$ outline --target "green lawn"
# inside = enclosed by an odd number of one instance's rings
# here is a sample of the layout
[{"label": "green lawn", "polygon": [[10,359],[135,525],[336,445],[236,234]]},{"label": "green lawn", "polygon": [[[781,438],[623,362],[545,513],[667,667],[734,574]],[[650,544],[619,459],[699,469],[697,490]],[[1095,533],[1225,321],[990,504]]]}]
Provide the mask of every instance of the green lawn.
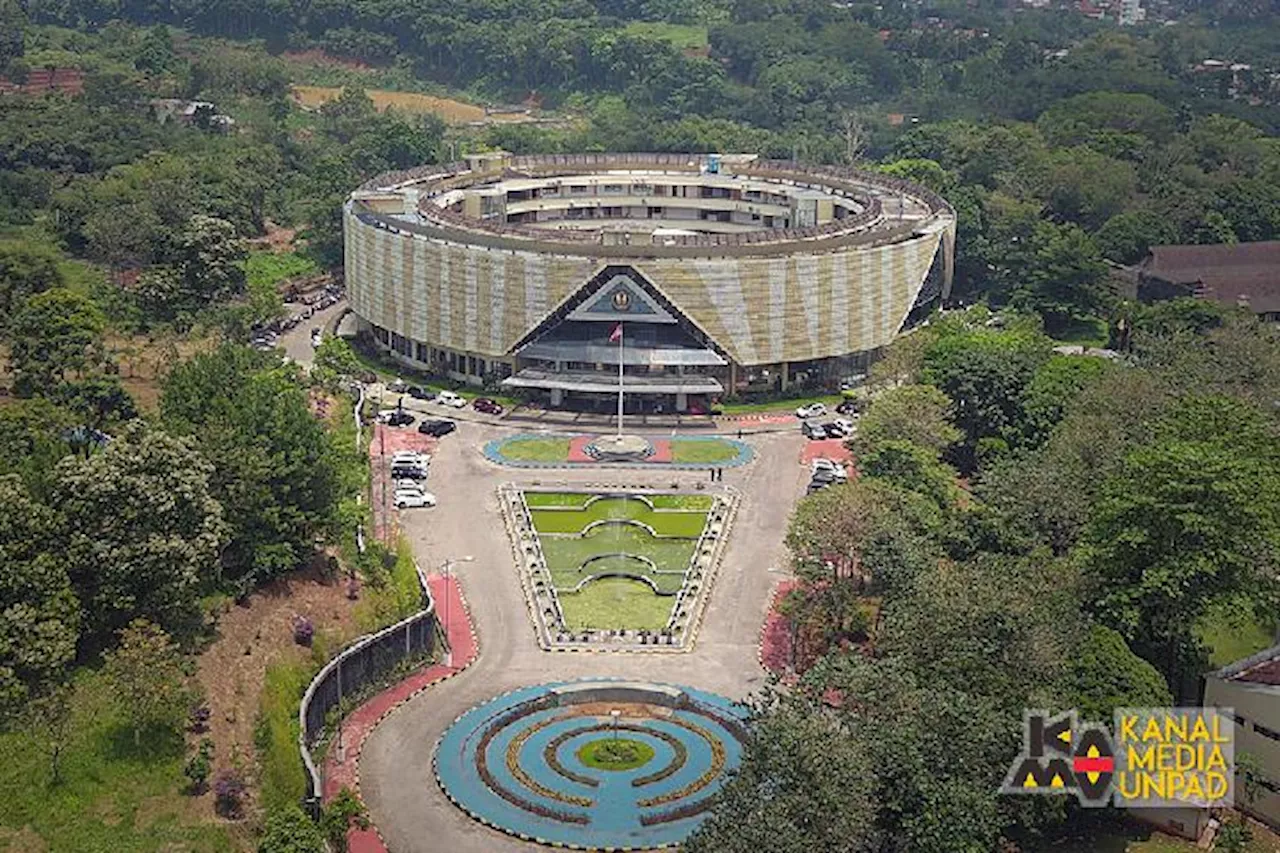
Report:
[{"label": "green lawn", "polygon": [[654,757],[655,751],[651,745],[639,740],[602,735],[601,739],[588,742],[577,750],[576,756],[586,766],[608,771],[622,771],[634,769],[645,765]]},{"label": "green lawn", "polygon": [[182,738],[175,734],[145,737],[137,747],[123,712],[113,706],[105,681],[99,673],[83,670],[77,674],[72,736],[62,756],[62,784],[52,785],[48,758],[27,730],[21,728],[0,734],[0,796],[0,849],[63,851],[232,851],[240,849],[228,827],[200,818],[181,790],[185,782],[181,769],[185,759]]},{"label": "green lawn", "polygon": [[561,507],[580,508],[594,496],[586,493],[542,492],[535,492],[525,491],[524,498],[527,506],[531,508],[542,507]]},{"label": "green lawn", "polygon": [[665,626],[671,614],[674,598],[654,595],[648,586],[639,581],[623,578],[605,578],[589,584],[580,593],[559,593],[559,599],[568,627],[572,630],[582,630],[586,628],[602,629],[659,630]]},{"label": "green lawn", "polygon": [[667,495],[650,495],[646,496],[656,509],[674,509],[707,512],[714,506],[714,500],[710,496],[702,495],[671,494]]},{"label": "green lawn", "polygon": [[313,260],[295,252],[280,253],[268,251],[250,253],[244,264],[248,286],[258,285],[273,286],[291,278],[315,275],[321,272],[320,268]]},{"label": "green lawn", "polygon": [[1061,344],[1100,348],[1105,348],[1109,342],[1109,324],[1104,320],[1094,318],[1089,320],[1075,319],[1063,330],[1058,334],[1053,336],[1056,343]]},{"label": "green lawn", "polygon": [[665,41],[680,50],[705,48],[708,44],[708,31],[706,26],[643,21],[632,21],[623,29],[628,35],[642,36]]},{"label": "green lawn", "polygon": [[1210,610],[1196,627],[1197,637],[1210,648],[1210,665],[1218,669],[1269,647],[1273,644],[1274,632],[1257,623],[1246,609],[1223,605]]},{"label": "green lawn", "polygon": [[516,438],[504,442],[500,448],[500,452],[509,459],[517,461],[542,462],[564,462],[568,457],[570,442],[569,438]]},{"label": "green lawn", "polygon": [[737,458],[739,451],[737,447],[721,439],[692,440],[686,439],[672,439],[670,443],[673,461],[677,463],[696,464],[711,464],[727,462]]},{"label": "green lawn", "polygon": [[[655,575],[653,579],[662,590],[674,591],[679,589],[682,575],[692,557],[696,543],[694,539],[659,539],[652,537],[644,530],[630,525],[609,525],[595,528],[585,536],[541,535],[540,542],[557,589],[571,588],[584,578],[600,572],[603,568],[593,563],[583,565],[590,558],[611,554],[629,554],[646,557],[661,571],[675,573]],[[642,563],[634,563],[630,570],[640,572]]]},{"label": "green lawn", "polygon": [[594,501],[581,509],[538,508],[530,510],[534,526],[539,533],[578,533],[594,522],[613,520],[632,520],[647,524],[657,535],[696,538],[701,534],[706,521],[706,510],[697,511],[652,509],[642,499],[626,497],[611,497]]}]

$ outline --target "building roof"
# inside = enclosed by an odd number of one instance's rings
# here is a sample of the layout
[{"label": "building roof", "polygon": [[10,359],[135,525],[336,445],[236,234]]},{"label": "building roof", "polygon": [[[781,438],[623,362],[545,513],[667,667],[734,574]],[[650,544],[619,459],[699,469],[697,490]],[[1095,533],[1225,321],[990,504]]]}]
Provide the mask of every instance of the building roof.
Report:
[{"label": "building roof", "polygon": [[1225,681],[1254,684],[1270,687],[1280,687],[1280,644],[1226,666],[1217,672],[1215,676]]},{"label": "building roof", "polygon": [[1141,269],[1142,275],[1171,283],[1194,286],[1197,295],[1231,307],[1245,305],[1257,313],[1280,312],[1280,240],[1234,244],[1153,246]]}]

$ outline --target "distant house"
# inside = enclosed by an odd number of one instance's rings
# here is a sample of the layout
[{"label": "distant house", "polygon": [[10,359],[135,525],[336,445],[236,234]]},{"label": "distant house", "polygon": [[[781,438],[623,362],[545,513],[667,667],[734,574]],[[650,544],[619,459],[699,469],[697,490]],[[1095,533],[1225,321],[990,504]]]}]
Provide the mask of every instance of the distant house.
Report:
[{"label": "distant house", "polygon": [[1138,298],[1146,302],[1189,296],[1208,299],[1227,307],[1247,307],[1265,320],[1280,321],[1280,241],[1233,244],[1153,246],[1138,268]]},{"label": "distant house", "polygon": [[157,121],[162,124],[174,121],[186,125],[198,126],[223,133],[228,133],[235,127],[235,120],[227,115],[218,113],[215,105],[210,102],[179,99],[153,99],[150,104]]},{"label": "distant house", "polygon": [[[1235,732],[1235,755],[1250,754],[1257,760],[1265,777],[1259,798],[1247,808],[1252,815],[1273,827],[1280,827],[1280,646],[1275,646],[1208,675],[1205,682],[1204,705],[1232,709]],[[1236,797],[1239,804],[1241,787],[1237,780]]]}]

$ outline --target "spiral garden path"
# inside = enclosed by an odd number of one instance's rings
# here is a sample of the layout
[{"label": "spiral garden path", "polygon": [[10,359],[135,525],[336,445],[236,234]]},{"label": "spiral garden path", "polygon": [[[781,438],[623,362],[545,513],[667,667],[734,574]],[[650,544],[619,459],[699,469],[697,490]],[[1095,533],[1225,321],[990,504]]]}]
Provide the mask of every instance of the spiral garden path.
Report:
[{"label": "spiral garden path", "polygon": [[[498,503],[497,485],[510,481],[581,488],[612,482],[619,486],[696,489],[706,474],[577,470],[528,472],[526,480],[488,462],[478,450],[501,433],[485,425],[460,423],[458,433],[441,442],[431,470],[440,505],[429,512],[404,513],[402,525],[423,567],[429,571],[447,559],[472,554],[474,561],[455,565],[481,650],[469,668],[415,696],[383,719],[364,741],[355,778],[382,841],[392,853],[531,851],[546,849],[526,837],[597,850],[667,846],[688,836],[699,816],[671,813],[709,797],[740,754],[737,738],[722,724],[699,715],[644,713],[644,702],[601,704],[564,717],[562,709],[539,709],[494,731],[485,746],[485,773],[518,802],[514,804],[482,780],[474,755],[489,721],[518,709],[500,704],[534,699],[564,682],[620,680],[651,685],[682,685],[677,691],[701,698],[722,716],[765,681],[758,659],[758,642],[777,568],[786,564],[783,540],[790,511],[803,490],[806,470],[797,464],[802,439],[797,434],[753,437],[754,463],[725,473],[725,482],[741,492],[737,517],[694,649],[680,654],[544,652],[537,645]],[[621,771],[589,766],[613,735],[638,745],[623,748],[641,763]],[[631,783],[679,764],[670,774],[637,787]],[[610,710],[623,710],[617,733],[610,732]],[[542,810],[578,816],[570,821],[545,817]],[[721,748],[723,765],[706,779]],[[443,789],[435,777],[438,767],[449,777]],[[504,826],[501,832],[471,816]],[[645,824],[660,814],[670,819]]]}]

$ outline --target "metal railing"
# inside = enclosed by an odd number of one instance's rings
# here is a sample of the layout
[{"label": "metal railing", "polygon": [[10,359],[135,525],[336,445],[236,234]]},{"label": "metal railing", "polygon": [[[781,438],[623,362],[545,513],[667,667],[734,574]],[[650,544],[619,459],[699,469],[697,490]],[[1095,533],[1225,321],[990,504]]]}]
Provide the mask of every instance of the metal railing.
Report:
[{"label": "metal railing", "polygon": [[[329,713],[349,697],[382,678],[401,662],[417,654],[432,652],[440,641],[447,642],[439,630],[435,605],[424,572],[414,563],[422,598],[422,609],[389,627],[357,639],[326,664],[308,685],[299,707],[299,751],[307,778],[307,788],[304,806],[313,816],[318,815],[323,792],[323,778],[310,751],[324,731]],[[337,729],[340,742],[334,746],[340,749],[341,726]]]}]

